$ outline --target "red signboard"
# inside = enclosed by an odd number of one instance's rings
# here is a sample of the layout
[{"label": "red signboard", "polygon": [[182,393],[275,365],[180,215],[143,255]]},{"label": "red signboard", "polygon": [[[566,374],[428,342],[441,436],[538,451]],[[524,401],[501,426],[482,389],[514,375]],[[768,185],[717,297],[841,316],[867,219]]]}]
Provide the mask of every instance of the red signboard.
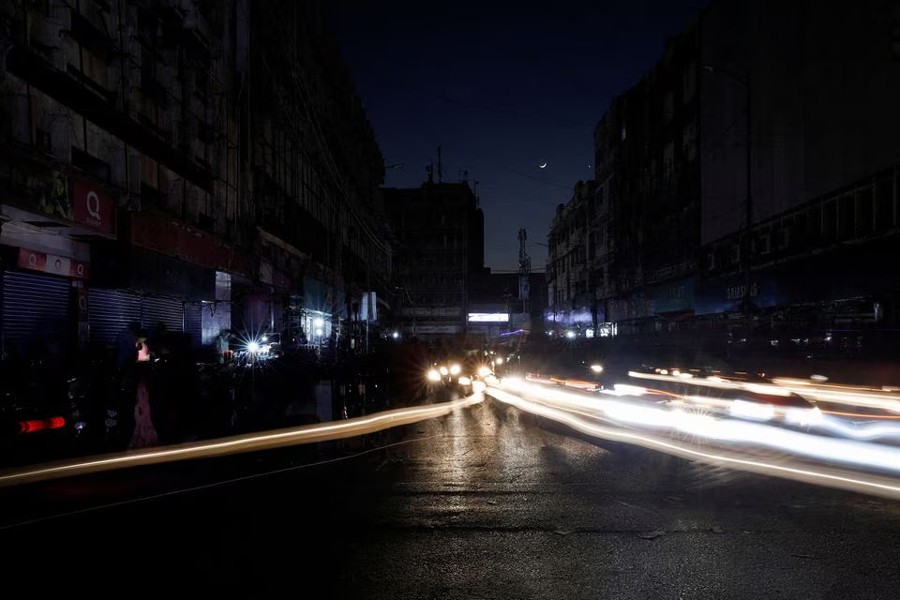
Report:
[{"label": "red signboard", "polygon": [[112,235],[116,234],[115,208],[113,202],[109,197],[100,187],[90,183],[75,180],[72,184],[72,215],[73,221],[104,233]]},{"label": "red signboard", "polygon": [[131,242],[136,246],[162,253],[198,265],[223,271],[247,275],[250,271],[248,261],[215,236],[189,227],[175,219],[153,214],[136,212],[131,214]]},{"label": "red signboard", "polygon": [[21,268],[39,271],[79,279],[89,279],[90,275],[89,268],[89,263],[51,254],[19,248],[17,264]]}]

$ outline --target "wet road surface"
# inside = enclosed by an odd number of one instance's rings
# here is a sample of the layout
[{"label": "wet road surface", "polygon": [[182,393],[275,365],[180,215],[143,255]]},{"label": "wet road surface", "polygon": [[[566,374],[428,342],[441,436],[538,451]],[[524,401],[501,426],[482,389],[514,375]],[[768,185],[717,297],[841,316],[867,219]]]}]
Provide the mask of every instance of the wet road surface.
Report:
[{"label": "wet road surface", "polygon": [[640,448],[585,439],[564,428],[489,399],[483,403],[375,437],[327,446],[304,446],[222,458],[155,465],[1,489],[3,570],[20,581],[92,591],[161,586],[173,592],[191,586],[260,598],[282,592],[309,598],[542,598],[724,599],[797,598],[900,598],[900,503],[697,464]]}]

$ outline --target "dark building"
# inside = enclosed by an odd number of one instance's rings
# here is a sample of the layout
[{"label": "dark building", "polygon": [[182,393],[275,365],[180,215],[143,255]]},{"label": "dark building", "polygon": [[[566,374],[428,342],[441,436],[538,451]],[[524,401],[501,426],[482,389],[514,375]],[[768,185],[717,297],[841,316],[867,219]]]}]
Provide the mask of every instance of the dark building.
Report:
[{"label": "dark building", "polygon": [[412,336],[425,340],[465,336],[467,329],[466,322],[472,278],[483,270],[484,233],[483,228],[484,218],[475,195],[467,182],[448,183],[428,181],[418,188],[408,189],[386,188],[382,190],[384,205],[398,243],[394,270],[397,289],[393,311],[396,325],[404,336]]},{"label": "dark building", "polygon": [[352,81],[327,24],[322,2],[265,1],[249,3],[249,19],[246,24],[250,42],[247,65],[237,64],[246,92],[240,105],[242,137],[253,142],[242,148],[241,162],[253,229],[251,236],[259,277],[235,290],[237,300],[243,304],[241,329],[284,331],[290,338],[301,334],[312,344],[344,342],[355,348],[363,348],[388,293],[391,276],[391,250],[385,218],[374,195],[384,178],[383,158]]},{"label": "dark building", "polygon": [[558,207],[549,235],[547,326],[576,335],[611,335],[613,322],[617,331],[657,329],[693,310],[692,298],[685,288],[691,286],[698,256],[699,199],[698,132],[698,33],[695,25],[667,42],[664,55],[634,87],[616,97],[595,129],[595,180],[577,184],[571,199]]},{"label": "dark building", "polygon": [[0,81],[0,192],[3,299],[2,339],[4,353],[19,352],[42,334],[80,346],[107,347],[130,320],[188,332],[197,346],[210,343],[223,327],[296,333],[302,325],[310,335],[323,320],[322,338],[347,339],[356,306],[372,304],[370,291],[385,290],[390,277],[390,245],[371,193],[384,174],[379,149],[325,22],[321,3],[155,0],[127,2],[5,2],[0,12],[5,52]]},{"label": "dark building", "polygon": [[900,101],[897,29],[900,17],[895,3],[878,0],[838,5],[826,11],[814,2],[783,3],[722,0],[699,12],[697,19],[667,43],[662,57],[635,85],[615,98],[595,129],[595,186],[592,193],[579,192],[559,209],[551,231],[550,300],[565,326],[590,319],[605,333],[727,332],[735,326],[775,329],[875,328],[897,321],[898,274],[892,261],[882,260],[897,253],[897,204],[900,116],[894,108]]},{"label": "dark building", "polygon": [[702,119],[701,258],[695,311],[708,319],[730,313],[742,314],[751,323],[767,322],[767,327],[809,333],[833,329],[876,328],[900,322],[897,303],[900,275],[892,258],[900,251],[897,214],[900,114],[895,108],[900,102],[900,9],[895,1],[868,0],[856,3],[840,3],[823,10],[821,4],[808,1],[785,4],[768,1],[757,3],[717,2],[704,12],[701,20],[703,64],[701,92]]},{"label": "dark building", "polygon": [[[594,181],[576,183],[571,201],[558,205],[548,238],[547,281],[547,294],[548,302],[545,317],[550,332],[556,329],[578,329],[588,335],[593,335],[597,299],[594,293],[594,284],[602,285],[592,279],[591,265],[597,260],[596,248],[600,223],[598,208],[598,187]],[[589,262],[588,257],[589,249],[594,253]]]}]

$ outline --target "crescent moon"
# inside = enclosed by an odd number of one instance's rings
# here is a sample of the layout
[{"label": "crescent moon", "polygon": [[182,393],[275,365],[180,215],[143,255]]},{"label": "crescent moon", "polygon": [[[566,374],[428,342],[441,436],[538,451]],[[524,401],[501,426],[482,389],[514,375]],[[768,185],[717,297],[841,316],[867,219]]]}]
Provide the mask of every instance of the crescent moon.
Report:
[{"label": "crescent moon", "polygon": [[547,164],[545,161],[543,164],[539,165],[539,168],[543,169],[546,168]]}]

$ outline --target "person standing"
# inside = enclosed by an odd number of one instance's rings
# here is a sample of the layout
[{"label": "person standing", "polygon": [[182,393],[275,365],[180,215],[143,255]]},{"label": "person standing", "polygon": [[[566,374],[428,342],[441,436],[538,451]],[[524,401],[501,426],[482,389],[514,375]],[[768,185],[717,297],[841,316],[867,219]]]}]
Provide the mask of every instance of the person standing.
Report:
[{"label": "person standing", "polygon": [[133,366],[133,374],[135,382],[133,412],[133,425],[128,445],[128,449],[136,449],[157,446],[159,441],[155,425],[150,394],[150,380],[151,372],[150,351],[146,337],[139,337],[136,343],[137,358]]},{"label": "person standing", "polygon": [[138,342],[141,331],[139,323],[132,321],[119,334],[116,339],[115,352],[115,371],[107,402],[105,420],[106,442],[112,444],[114,450],[120,450],[128,446],[130,436],[134,426],[133,417],[135,392],[134,367],[138,357]]}]

